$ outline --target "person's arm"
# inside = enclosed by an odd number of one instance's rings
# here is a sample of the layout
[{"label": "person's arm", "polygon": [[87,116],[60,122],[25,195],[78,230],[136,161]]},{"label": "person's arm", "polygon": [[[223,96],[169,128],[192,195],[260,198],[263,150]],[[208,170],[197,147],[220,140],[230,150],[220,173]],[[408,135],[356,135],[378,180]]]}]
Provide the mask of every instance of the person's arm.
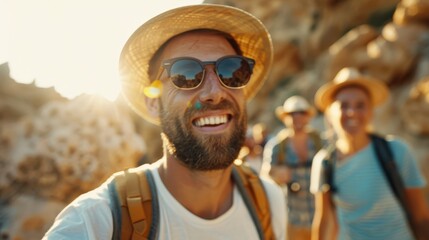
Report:
[{"label": "person's arm", "polygon": [[281,186],[285,185],[290,181],[291,177],[290,169],[288,167],[284,166],[271,166],[271,168],[269,172],[269,174],[274,181]]},{"label": "person's arm", "polygon": [[335,214],[335,209],[332,202],[331,197],[331,192],[319,192],[315,194],[315,212],[312,225],[312,240],[317,240],[336,239],[338,228],[337,220]]},{"label": "person's arm", "polygon": [[406,199],[408,203],[410,212],[414,226],[414,228],[417,232],[417,240],[429,240],[429,208],[422,188],[407,188],[405,191]]}]

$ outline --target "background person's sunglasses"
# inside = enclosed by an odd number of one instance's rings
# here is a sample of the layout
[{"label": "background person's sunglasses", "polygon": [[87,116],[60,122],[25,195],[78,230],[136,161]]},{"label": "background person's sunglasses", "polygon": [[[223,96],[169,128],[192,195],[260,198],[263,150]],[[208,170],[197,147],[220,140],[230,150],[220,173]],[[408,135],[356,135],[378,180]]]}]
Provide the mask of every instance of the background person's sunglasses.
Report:
[{"label": "background person's sunglasses", "polygon": [[215,71],[222,85],[227,88],[234,89],[244,88],[249,81],[255,64],[255,60],[237,55],[231,55],[229,56],[225,56],[215,61],[201,61],[198,59],[190,57],[182,57],[166,60],[162,62],[162,67],[167,70],[168,76],[176,87],[180,89],[184,89],[188,90],[197,88],[203,82],[205,71],[205,65],[215,65]]}]

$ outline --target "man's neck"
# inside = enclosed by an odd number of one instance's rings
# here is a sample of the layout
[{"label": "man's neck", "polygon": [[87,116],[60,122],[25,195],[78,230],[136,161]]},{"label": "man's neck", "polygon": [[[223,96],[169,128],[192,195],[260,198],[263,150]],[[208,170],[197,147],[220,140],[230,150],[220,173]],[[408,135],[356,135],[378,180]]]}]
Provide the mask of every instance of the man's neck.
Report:
[{"label": "man's neck", "polygon": [[231,167],[222,170],[206,171],[201,171],[191,170],[181,162],[170,155],[170,156],[164,158],[165,160],[158,170],[162,181],[168,190],[175,198],[175,199],[191,212],[202,218],[209,219],[213,219],[223,214],[232,206],[233,198],[233,185],[231,177]]}]

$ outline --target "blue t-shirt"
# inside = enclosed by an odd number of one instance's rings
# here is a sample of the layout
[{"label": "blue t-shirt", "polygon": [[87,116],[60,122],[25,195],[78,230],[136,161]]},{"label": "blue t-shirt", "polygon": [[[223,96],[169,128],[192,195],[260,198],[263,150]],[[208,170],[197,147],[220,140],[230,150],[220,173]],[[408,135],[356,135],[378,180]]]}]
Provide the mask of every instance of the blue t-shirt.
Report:
[{"label": "blue t-shirt", "polygon": [[[412,234],[407,225],[407,221],[401,206],[394,195],[382,169],[376,157],[374,146],[372,143],[352,156],[345,159],[340,162],[336,161],[333,178],[333,184],[337,190],[333,195],[339,227],[339,232],[338,239],[359,239],[402,240],[413,239]],[[424,178],[420,172],[415,158],[405,143],[396,139],[389,139],[389,145],[393,152],[394,158],[403,181],[406,188],[417,188],[424,187],[426,183]],[[324,172],[322,154],[318,154],[315,158],[313,164],[311,185],[310,189],[312,193],[322,191],[325,180],[323,176]]]}]

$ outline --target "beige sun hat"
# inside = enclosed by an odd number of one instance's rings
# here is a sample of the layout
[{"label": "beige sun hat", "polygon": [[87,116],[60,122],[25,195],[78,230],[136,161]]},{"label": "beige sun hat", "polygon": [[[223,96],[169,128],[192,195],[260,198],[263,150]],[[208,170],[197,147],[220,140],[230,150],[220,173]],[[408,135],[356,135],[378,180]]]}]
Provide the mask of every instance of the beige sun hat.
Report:
[{"label": "beige sun hat", "polygon": [[376,106],[382,103],[386,100],[389,95],[389,90],[387,86],[381,81],[377,79],[361,74],[358,70],[354,68],[348,67],[340,70],[332,81],[321,86],[317,91],[315,95],[315,104],[321,111],[325,111],[328,106],[333,102],[335,95],[337,91],[345,87],[356,85],[361,87],[367,90],[370,95],[373,105]]},{"label": "beige sun hat", "polygon": [[315,110],[304,97],[296,95],[288,98],[287,98],[282,106],[277,107],[275,111],[278,118],[281,119],[286,115],[295,112],[299,112],[303,111],[309,113],[310,116],[314,116],[316,112]]},{"label": "beige sun hat", "polygon": [[137,29],[130,37],[123,48],[119,62],[119,67],[122,83],[122,92],[126,100],[133,110],[145,119],[159,126],[159,119],[151,116],[147,111],[143,91],[144,88],[150,85],[151,80],[148,73],[149,69],[149,63],[152,57],[161,46],[169,39],[181,33],[197,29],[212,29],[224,32],[230,34],[236,41],[245,56],[255,60],[255,64],[252,76],[247,86],[243,89],[247,99],[252,98],[257,92],[267,77],[271,67],[273,59],[273,49],[270,35],[260,20],[248,13],[240,9],[224,5],[208,4],[201,4],[181,7],[170,10],[160,14],[149,20]]}]

